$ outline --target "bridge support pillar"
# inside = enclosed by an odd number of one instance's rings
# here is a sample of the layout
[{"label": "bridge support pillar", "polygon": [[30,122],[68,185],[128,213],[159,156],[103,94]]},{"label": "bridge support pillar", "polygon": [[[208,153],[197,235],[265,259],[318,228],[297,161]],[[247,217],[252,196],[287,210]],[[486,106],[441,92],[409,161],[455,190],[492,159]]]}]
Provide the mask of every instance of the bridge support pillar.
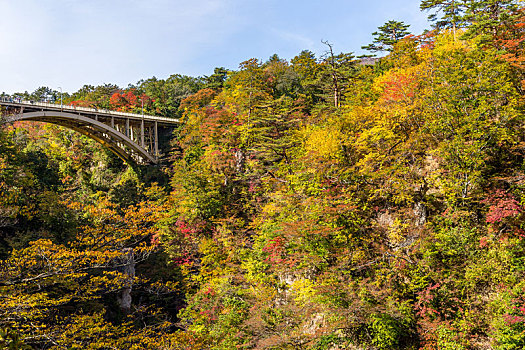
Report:
[{"label": "bridge support pillar", "polygon": [[144,148],[145,146],[144,128],[144,121],[142,118],[141,123],[141,147]]},{"label": "bridge support pillar", "polygon": [[155,151],[154,155],[157,160],[158,160],[159,155],[158,148],[158,123],[159,122],[155,121],[154,126],[154,137]]},{"label": "bridge support pillar", "polygon": [[129,139],[130,136],[130,129],[129,118],[126,118],[125,134]]}]

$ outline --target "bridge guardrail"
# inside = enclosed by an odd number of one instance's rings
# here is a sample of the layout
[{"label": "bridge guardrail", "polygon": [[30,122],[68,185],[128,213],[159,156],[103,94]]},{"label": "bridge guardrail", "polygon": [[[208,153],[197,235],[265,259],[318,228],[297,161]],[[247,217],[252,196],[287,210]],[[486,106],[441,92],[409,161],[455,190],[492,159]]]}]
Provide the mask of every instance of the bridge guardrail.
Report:
[{"label": "bridge guardrail", "polygon": [[118,112],[105,109],[82,107],[67,105],[63,105],[51,103],[30,101],[23,100],[15,98],[0,98],[0,102],[20,105],[20,106],[56,108],[57,109],[75,111],[80,111],[94,113],[101,113],[115,116],[126,117],[131,117],[137,119],[143,119],[141,118],[152,120],[162,121],[170,123],[177,123],[180,121],[178,119],[163,117],[123,112]]}]

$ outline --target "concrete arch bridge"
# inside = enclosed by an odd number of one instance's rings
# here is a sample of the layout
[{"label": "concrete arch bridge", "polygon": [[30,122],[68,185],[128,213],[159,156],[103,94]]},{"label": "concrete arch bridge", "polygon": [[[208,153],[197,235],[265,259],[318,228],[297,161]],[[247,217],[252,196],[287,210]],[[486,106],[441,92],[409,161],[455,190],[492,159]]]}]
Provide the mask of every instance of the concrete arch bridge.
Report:
[{"label": "concrete arch bridge", "polygon": [[105,146],[126,162],[141,164],[157,164],[162,156],[159,152],[159,135],[169,133],[179,123],[178,119],[139,114],[127,113],[98,109],[19,100],[11,98],[7,99],[0,99],[0,106],[6,107],[2,123],[11,123],[19,121],[35,121],[55,124],[74,130],[91,138]]}]

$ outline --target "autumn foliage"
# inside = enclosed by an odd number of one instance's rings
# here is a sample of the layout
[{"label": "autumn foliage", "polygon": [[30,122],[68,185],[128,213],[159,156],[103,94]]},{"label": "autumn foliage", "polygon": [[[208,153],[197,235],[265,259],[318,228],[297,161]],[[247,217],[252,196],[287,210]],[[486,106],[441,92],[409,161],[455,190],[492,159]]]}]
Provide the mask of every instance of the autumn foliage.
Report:
[{"label": "autumn foliage", "polygon": [[326,349],[521,349],[525,347],[525,215],[523,88],[523,9],[506,0],[498,3],[425,1],[424,8],[445,11],[432,31],[419,36],[388,36],[389,26],[379,27],[389,39],[385,56],[367,65],[349,53],[338,54],[329,42],[322,58],[305,50],[289,61],[275,55],[265,62],[253,58],[241,63],[237,72],[217,68],[212,76],[197,78],[175,75],[163,80],[152,78],[123,89],[113,85],[86,86],[70,96],[66,103],[138,113],[143,112],[177,118],[182,122],[171,134],[170,147],[160,167],[128,166],[97,144],[69,130],[48,125],[4,127],[0,132],[0,347],[18,349]]}]

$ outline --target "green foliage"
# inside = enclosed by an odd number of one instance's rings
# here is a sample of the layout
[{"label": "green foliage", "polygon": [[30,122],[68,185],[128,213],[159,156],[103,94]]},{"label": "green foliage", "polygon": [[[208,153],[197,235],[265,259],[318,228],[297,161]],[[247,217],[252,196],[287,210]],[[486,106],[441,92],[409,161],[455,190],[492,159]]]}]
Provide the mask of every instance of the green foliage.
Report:
[{"label": "green foliage", "polygon": [[370,326],[371,331],[373,335],[372,343],[380,349],[388,349],[397,348],[399,341],[399,332],[400,334],[399,326],[394,318],[393,320],[389,315],[376,315],[372,317],[372,322]]},{"label": "green foliage", "polygon": [[204,77],[205,83],[204,88],[219,89],[223,87],[228,75],[229,71],[223,67],[219,67],[221,68],[215,68],[214,70],[214,74],[211,75],[207,77]]},{"label": "green foliage", "polygon": [[371,34],[375,37],[374,38],[373,43],[361,48],[373,52],[388,52],[392,51],[395,44],[400,40],[409,34],[411,34],[406,30],[411,26],[400,21],[390,20],[383,25],[377,28],[379,30]]},{"label": "green foliage", "polygon": [[337,108],[341,106],[341,101],[356,71],[354,56],[352,53],[343,53],[335,54],[333,50],[333,45],[328,42],[323,42],[328,48],[321,62],[321,69],[319,74],[317,83],[322,92],[322,97],[327,101],[333,101],[335,107]]},{"label": "green foliage", "polygon": [[[453,28],[454,31],[464,23],[464,13],[466,9],[468,1],[462,0],[422,0],[420,4],[420,10],[434,10],[436,11],[428,16],[429,20],[433,22],[436,28]],[[473,1],[474,4],[477,1]]]},{"label": "green foliage", "polygon": [[500,295],[498,299],[494,300],[492,306],[495,312],[495,316],[492,321],[493,331],[493,336],[495,337],[497,349],[518,349],[523,347],[525,343],[525,332],[523,300],[524,296],[523,291],[523,282],[519,282]]},{"label": "green foliage", "polygon": [[471,38],[477,36],[479,40],[485,44],[498,47],[497,42],[498,38],[505,32],[518,20],[519,14],[518,8],[524,8],[519,4],[520,0],[471,0],[467,2],[467,9],[465,12],[465,17],[470,23],[467,31],[466,36]]}]

